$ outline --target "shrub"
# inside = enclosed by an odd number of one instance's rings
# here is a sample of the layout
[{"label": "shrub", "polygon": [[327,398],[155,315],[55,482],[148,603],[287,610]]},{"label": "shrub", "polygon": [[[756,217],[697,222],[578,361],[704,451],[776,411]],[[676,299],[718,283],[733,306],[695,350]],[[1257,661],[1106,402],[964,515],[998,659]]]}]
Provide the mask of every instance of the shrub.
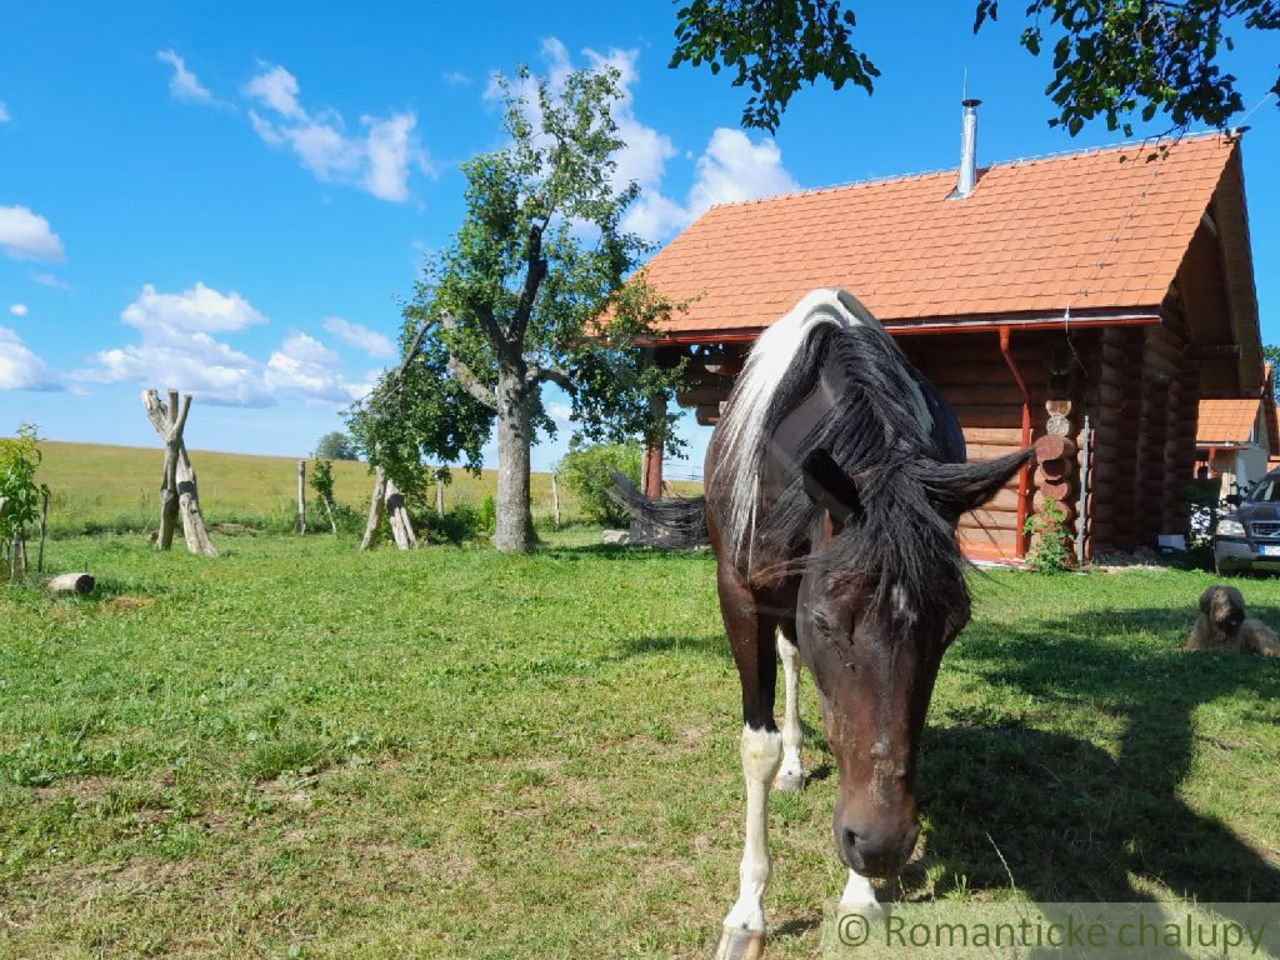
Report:
[{"label": "shrub", "polygon": [[636,483],[641,481],[642,447],[637,443],[584,446],[573,445],[561,461],[554,468],[578,498],[580,508],[586,519],[609,526],[626,526],[630,520],[629,514],[609,496],[614,484],[611,474],[616,470]]},{"label": "shrub", "polygon": [[42,498],[48,493],[48,487],[36,481],[36,472],[42,458],[37,430],[34,424],[25,423],[18,426],[16,438],[0,440],[0,500],[4,501],[0,513],[0,541],[7,545],[16,539],[25,543],[27,530],[39,521]]},{"label": "shrub", "polygon": [[1070,565],[1072,559],[1070,551],[1071,536],[1065,525],[1065,515],[1054,497],[1046,497],[1044,509],[1026,518],[1024,532],[1033,536],[1033,545],[1028,557],[1028,564],[1034,572],[1044,573],[1065,571]]}]

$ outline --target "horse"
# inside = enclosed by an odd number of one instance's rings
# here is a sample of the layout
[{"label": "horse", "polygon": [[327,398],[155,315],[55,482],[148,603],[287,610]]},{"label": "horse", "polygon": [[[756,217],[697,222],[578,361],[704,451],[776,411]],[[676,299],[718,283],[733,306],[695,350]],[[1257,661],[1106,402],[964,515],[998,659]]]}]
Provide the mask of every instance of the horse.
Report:
[{"label": "horse", "polygon": [[[914,851],[920,830],[913,790],[920,736],[943,652],[970,618],[970,604],[956,531],[960,515],[987,502],[1032,455],[1030,449],[987,462],[967,463],[964,439],[954,414],[937,389],[915,369],[885,329],[855,297],[841,289],[817,289],[756,339],[708,445],[703,497],[648,498],[619,476],[618,497],[634,516],[674,547],[709,542],[714,551],[720,610],[742,686],[741,756],[746,787],[746,825],[738,898],[724,919],[716,960],[753,960],[763,955],[766,929],[763,901],[772,871],[767,834],[767,802],[771,786],[794,791],[803,785],[798,689],[800,661],[809,669],[819,690],[822,719],[840,779],[832,826],[836,852],[849,874],[838,909],[878,909],[872,879],[897,875]],[[782,729],[776,725],[774,713],[778,657],[783,665],[785,697]]]}]

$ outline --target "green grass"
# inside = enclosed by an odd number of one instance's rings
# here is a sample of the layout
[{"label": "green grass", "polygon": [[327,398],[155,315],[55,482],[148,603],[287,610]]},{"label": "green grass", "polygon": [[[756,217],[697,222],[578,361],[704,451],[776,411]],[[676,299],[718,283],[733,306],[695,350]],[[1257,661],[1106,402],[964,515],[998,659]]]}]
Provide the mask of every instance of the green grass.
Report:
[{"label": "green grass", "polygon": [[[335,957],[706,957],[736,891],[742,812],[738,688],[715,606],[711,557],[600,547],[597,532],[579,527],[530,557],[460,547],[362,554],[331,538],[224,536],[217,561],[151,553],[134,537],[65,538],[50,546],[54,569],[92,569],[101,579],[95,596],[54,602],[33,591],[0,589],[0,957],[194,956]],[[1280,900],[1280,663],[1231,655],[1178,653],[1207,575],[1171,571],[1044,578],[1008,572],[974,579],[975,619],[946,657],[931,711],[918,792],[925,821],[923,853],[884,895],[902,898],[1101,900],[1194,895],[1205,901]],[[804,681],[806,792],[772,797],[771,957],[813,957],[822,915],[843,885],[829,835],[835,778],[809,680]],[[1254,614],[1280,620],[1280,582],[1244,583]]]},{"label": "green grass", "polygon": [[[51,488],[49,529],[56,536],[155,529],[158,523],[159,481],[163,460],[163,449],[42,441],[43,460],[38,477]],[[191,459],[197,475],[202,508],[210,524],[237,523],[280,532],[290,530],[296,519],[297,459],[192,450]],[[364,463],[334,461],[335,499],[363,515],[367,508],[373,481]],[[447,507],[462,503],[477,505],[496,490],[496,471],[485,470],[479,478],[457,469],[445,493]],[[550,473],[533,473],[531,480],[531,501],[536,522],[551,524],[553,513]],[[561,516],[565,524],[581,520],[574,492],[560,484]],[[681,493],[698,488],[697,484],[677,483]],[[317,513],[315,525],[324,529],[328,523]]]}]

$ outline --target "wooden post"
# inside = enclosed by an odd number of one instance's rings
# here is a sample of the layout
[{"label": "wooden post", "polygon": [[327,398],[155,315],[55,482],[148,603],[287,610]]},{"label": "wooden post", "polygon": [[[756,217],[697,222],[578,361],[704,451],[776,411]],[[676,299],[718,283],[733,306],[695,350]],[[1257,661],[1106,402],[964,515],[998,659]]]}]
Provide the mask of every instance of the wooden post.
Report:
[{"label": "wooden post", "polygon": [[336,537],[338,534],[338,530],[333,512],[332,507],[327,497],[322,497],[322,502],[325,508],[331,526],[332,532]]},{"label": "wooden post", "polygon": [[359,547],[361,551],[368,550],[375,546],[380,534],[381,524],[384,516],[386,489],[387,483],[383,469],[379,466],[376,471],[366,528]]},{"label": "wooden post", "polygon": [[561,517],[560,502],[558,492],[557,474],[553,472],[551,476],[551,490],[553,505],[554,522],[557,527],[561,525]]},{"label": "wooden post", "polygon": [[416,537],[412,526],[403,495],[388,477],[385,488],[386,508],[390,525],[397,547],[402,550],[410,550],[416,543]]},{"label": "wooden post", "polygon": [[40,535],[37,570],[38,573],[43,573],[43,563],[46,535],[48,508],[50,494],[47,489],[43,491],[41,519],[40,524]]},{"label": "wooden post", "polygon": [[189,552],[210,557],[217,556],[217,551],[209,538],[199,503],[196,476],[185,447],[183,434],[192,399],[190,395],[184,396],[179,409],[179,392],[170,388],[168,405],[161,401],[157,390],[142,391],[142,401],[153,426],[165,444],[165,456],[161,486],[161,526],[156,542],[157,549],[169,549],[180,515]]},{"label": "wooden post", "polygon": [[298,461],[298,478],[297,483],[298,505],[298,513],[297,530],[299,534],[306,534],[305,503],[305,486],[306,464],[305,458]]},{"label": "wooden post", "polygon": [[443,519],[445,515],[445,508],[444,485],[438,470],[435,475],[435,507],[438,518]]}]

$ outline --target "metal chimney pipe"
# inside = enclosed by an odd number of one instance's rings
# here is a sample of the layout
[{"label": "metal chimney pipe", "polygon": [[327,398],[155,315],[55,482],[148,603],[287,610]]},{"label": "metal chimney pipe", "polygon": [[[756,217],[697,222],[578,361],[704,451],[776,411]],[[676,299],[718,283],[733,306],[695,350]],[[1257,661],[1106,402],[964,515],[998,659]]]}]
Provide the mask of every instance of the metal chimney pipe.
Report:
[{"label": "metal chimney pipe", "polygon": [[964,199],[972,193],[976,183],[976,169],[977,108],[982,101],[975,99],[966,99],[962,101],[962,121],[961,153],[957,184],[948,199]]}]

